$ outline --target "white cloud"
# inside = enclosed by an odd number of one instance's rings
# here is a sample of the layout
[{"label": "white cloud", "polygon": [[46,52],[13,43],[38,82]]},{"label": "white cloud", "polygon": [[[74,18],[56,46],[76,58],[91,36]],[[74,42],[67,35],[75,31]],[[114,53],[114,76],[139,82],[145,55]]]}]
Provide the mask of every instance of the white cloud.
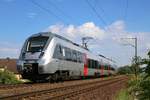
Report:
[{"label": "white cloud", "polygon": [[66,26],[62,24],[58,24],[49,26],[45,31],[51,31],[51,32],[59,34],[65,36],[69,38],[74,39],[81,37],[89,36],[94,38],[102,40],[105,36],[105,31],[101,28],[98,26],[97,26],[92,22],[88,22],[86,23],[85,23],[81,25],[77,26],[73,25],[70,25]]},{"label": "white cloud", "polygon": [[119,20],[114,22],[110,25],[105,27],[107,28],[105,29],[109,29],[110,32],[121,32],[121,33],[125,31],[125,24],[123,20]]}]

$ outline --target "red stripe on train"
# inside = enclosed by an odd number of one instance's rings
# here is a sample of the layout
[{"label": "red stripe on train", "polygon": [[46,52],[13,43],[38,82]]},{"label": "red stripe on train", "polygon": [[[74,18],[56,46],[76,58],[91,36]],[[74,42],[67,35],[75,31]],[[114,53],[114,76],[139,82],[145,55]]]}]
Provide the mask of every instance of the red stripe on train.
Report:
[{"label": "red stripe on train", "polygon": [[104,67],[105,66],[101,65],[101,72],[100,72],[103,77],[104,74]]},{"label": "red stripe on train", "polygon": [[85,53],[83,58],[84,62],[84,71],[83,69],[84,73],[84,76],[87,76],[88,74],[88,67],[87,63],[88,63],[87,59],[87,55]]}]

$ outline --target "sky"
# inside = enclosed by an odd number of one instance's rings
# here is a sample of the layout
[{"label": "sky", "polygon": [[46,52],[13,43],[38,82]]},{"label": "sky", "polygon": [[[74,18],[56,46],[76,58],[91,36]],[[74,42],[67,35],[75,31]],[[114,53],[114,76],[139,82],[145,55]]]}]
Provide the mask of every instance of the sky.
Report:
[{"label": "sky", "polygon": [[101,54],[105,56],[114,60],[119,67],[124,65],[131,64],[132,57],[134,56],[134,48],[130,45],[134,45],[134,40],[130,39],[121,39],[124,38],[132,38],[137,37],[138,41],[138,56],[141,56],[142,58],[146,57],[147,53],[150,48],[150,19],[149,21],[150,15],[150,5],[149,7],[150,1],[148,0],[0,0],[0,44],[0,58],[4,58],[8,57],[13,58],[18,58],[21,48],[26,38],[35,33],[49,31],[63,36],[81,45],[81,38],[87,36],[93,37],[93,39],[89,40],[88,44],[90,51],[97,55]]}]

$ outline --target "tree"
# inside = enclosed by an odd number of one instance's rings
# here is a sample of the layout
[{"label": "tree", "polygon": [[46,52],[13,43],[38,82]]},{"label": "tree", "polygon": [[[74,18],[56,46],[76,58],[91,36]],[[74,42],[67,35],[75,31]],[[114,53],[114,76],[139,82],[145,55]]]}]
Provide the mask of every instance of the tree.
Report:
[{"label": "tree", "polygon": [[128,65],[118,68],[118,74],[132,74],[133,72],[131,66]]},{"label": "tree", "polygon": [[146,77],[150,76],[150,50],[147,55],[148,55],[148,58],[146,59],[147,58],[143,59],[142,58],[141,64],[146,64],[145,73],[147,74]]},{"label": "tree", "polygon": [[136,57],[133,57],[132,59],[132,63],[131,67],[132,65],[132,69],[136,77],[138,76],[136,75],[138,75],[140,71],[140,67],[138,67],[142,64],[141,63],[142,60],[140,56]]}]

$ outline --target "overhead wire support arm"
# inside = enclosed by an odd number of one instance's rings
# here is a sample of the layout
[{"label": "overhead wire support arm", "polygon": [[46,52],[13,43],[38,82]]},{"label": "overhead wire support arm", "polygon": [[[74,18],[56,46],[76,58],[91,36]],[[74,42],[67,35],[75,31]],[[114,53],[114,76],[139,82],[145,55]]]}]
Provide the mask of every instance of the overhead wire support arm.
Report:
[{"label": "overhead wire support arm", "polygon": [[82,46],[86,49],[88,50],[88,48],[87,44],[90,39],[93,39],[93,37],[83,37],[82,40]]}]

